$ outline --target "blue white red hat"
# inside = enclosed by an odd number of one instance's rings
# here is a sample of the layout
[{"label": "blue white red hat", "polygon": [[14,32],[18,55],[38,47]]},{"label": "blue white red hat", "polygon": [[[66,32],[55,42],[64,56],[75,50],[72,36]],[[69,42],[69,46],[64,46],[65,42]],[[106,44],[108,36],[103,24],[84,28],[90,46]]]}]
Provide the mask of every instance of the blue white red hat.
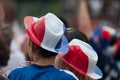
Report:
[{"label": "blue white red hat", "polygon": [[66,54],[68,51],[68,42],[65,36],[64,35],[65,28],[64,24],[58,17],[51,13],[49,13],[44,16],[40,18],[33,17],[31,16],[27,16],[24,18],[24,22],[27,33],[30,39],[36,44],[44,49],[48,50],[49,51],[53,51],[51,52]]},{"label": "blue white red hat", "polygon": [[111,38],[111,36],[115,35],[116,32],[115,29],[108,26],[104,26],[102,29],[101,36],[103,39],[110,40]]},{"label": "blue white red hat", "polygon": [[98,79],[102,78],[103,75],[101,71],[96,65],[97,61],[98,61],[98,57],[97,54],[90,45],[82,41],[77,39],[73,39],[69,44],[69,49],[68,54],[62,55],[60,55],[61,59],[64,61],[74,69],[81,74],[85,76],[87,76],[93,79]]}]

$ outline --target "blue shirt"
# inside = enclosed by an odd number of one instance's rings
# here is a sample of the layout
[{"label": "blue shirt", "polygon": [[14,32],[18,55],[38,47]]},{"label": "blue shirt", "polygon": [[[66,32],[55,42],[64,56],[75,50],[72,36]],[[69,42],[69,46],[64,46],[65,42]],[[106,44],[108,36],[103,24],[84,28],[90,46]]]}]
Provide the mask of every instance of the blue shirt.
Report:
[{"label": "blue shirt", "polygon": [[21,68],[18,68],[14,70],[9,74],[8,78],[11,80],[76,80],[76,78],[62,70],[60,70],[56,68],[52,65],[44,66],[39,66],[35,64],[32,64],[29,66]]}]

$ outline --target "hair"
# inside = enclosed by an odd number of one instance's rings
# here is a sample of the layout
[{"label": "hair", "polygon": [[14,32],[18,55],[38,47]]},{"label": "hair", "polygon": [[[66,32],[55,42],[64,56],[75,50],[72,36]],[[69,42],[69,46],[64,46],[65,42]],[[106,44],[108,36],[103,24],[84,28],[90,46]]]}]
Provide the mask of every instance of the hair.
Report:
[{"label": "hair", "polygon": [[8,62],[10,54],[10,48],[9,47],[4,40],[3,41],[1,37],[0,42],[0,67],[6,66]]},{"label": "hair", "polygon": [[[91,80],[91,79],[81,74],[75,70],[73,69],[75,68],[73,68],[66,63],[61,59],[59,55],[58,55],[55,60],[55,66],[61,69],[65,69],[70,71],[74,73],[77,77],[79,80]],[[78,30],[72,28],[68,28],[65,33],[65,35],[69,43],[72,39],[78,39],[83,41],[87,43],[89,43],[89,41],[87,37],[86,37],[84,33],[83,33]]]},{"label": "hair", "polygon": [[66,37],[69,43],[72,39],[78,39],[83,41],[89,44],[90,44],[88,39],[85,34],[76,29],[71,28],[67,28],[65,34]]},{"label": "hair", "polygon": [[27,61],[30,61],[30,58],[28,49],[28,45],[27,44],[28,38],[26,37],[25,41],[22,42],[21,46],[21,50],[24,54],[26,58]]},{"label": "hair", "polygon": [[31,40],[29,40],[29,44],[30,42],[33,47],[32,52],[34,52],[39,58],[39,56],[44,58],[48,58],[48,59],[52,57],[54,57],[58,54],[55,53],[42,48],[36,44]]},{"label": "hair", "polygon": [[0,37],[0,67],[5,66],[8,64],[8,61],[10,57],[10,45],[12,38],[13,34],[12,33],[12,28],[11,27],[7,25],[8,26],[4,26],[0,24],[0,34],[1,32]]},{"label": "hair", "polygon": [[10,46],[12,40],[14,33],[13,35],[13,30],[11,24],[3,25],[5,24],[0,24],[0,28],[1,32],[2,36],[1,34],[3,40]]}]

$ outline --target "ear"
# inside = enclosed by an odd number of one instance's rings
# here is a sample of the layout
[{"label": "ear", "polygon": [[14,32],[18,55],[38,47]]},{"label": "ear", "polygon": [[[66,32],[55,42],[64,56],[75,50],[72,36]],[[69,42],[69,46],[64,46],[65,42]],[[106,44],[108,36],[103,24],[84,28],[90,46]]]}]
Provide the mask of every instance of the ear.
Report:
[{"label": "ear", "polygon": [[29,44],[29,45],[32,52],[35,52],[36,50],[36,46],[31,40]]}]

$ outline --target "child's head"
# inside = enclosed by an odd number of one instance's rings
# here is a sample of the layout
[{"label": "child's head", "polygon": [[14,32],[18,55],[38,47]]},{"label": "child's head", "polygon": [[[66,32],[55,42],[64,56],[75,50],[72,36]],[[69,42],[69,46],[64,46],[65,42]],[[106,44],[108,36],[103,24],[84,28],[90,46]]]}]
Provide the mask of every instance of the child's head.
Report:
[{"label": "child's head", "polygon": [[[100,79],[102,77],[102,73],[100,69],[99,68],[98,69],[96,65],[98,58],[97,54],[90,45],[82,41],[77,39],[73,39],[69,44],[69,49],[68,54],[63,55],[59,55],[60,58],[57,59],[59,59],[58,62],[55,62],[59,65],[57,65],[58,67],[72,71],[79,79],[80,80],[84,80],[92,78],[93,79]],[[62,61],[62,62],[59,61],[63,60]]]},{"label": "child's head", "polygon": [[64,24],[58,17],[51,13],[48,13],[48,14],[40,18],[38,18],[30,16],[25,17],[24,21],[26,29],[29,39],[29,49],[30,53],[33,53],[29,55],[31,56],[36,55],[38,58],[35,59],[37,59],[40,57],[47,58],[55,57],[57,54],[57,53],[61,53],[66,54],[68,50],[68,44],[67,40],[64,35],[65,27],[64,28]]},{"label": "child's head", "polygon": [[[74,68],[69,65],[67,64],[69,63],[67,63],[60,58],[60,55],[59,55],[56,57],[55,64],[58,68],[65,69],[72,71],[79,79],[80,80],[89,80],[92,78],[87,77],[84,75],[75,70]],[[89,41],[85,35],[81,32],[72,28],[70,28],[66,30],[65,34],[69,42],[73,39],[78,39],[83,41],[89,44]],[[77,52],[72,51],[72,47],[71,50],[70,48],[68,54],[65,55],[67,55],[71,53],[72,55],[72,53],[78,55],[75,53],[77,53],[81,52],[79,50],[77,51],[76,49]],[[74,58],[75,56],[76,55],[71,56]],[[69,55],[68,57],[70,57]],[[80,56],[80,55],[79,54],[79,56]],[[76,57],[76,59],[77,59],[77,58]]]},{"label": "child's head", "polygon": [[55,66],[61,69],[63,69],[68,70],[72,72],[76,75],[79,80],[92,80],[90,78],[86,77],[83,75],[79,73],[75,70],[73,70],[75,69],[70,66],[65,62],[61,59],[59,55],[57,55],[55,61]]}]

